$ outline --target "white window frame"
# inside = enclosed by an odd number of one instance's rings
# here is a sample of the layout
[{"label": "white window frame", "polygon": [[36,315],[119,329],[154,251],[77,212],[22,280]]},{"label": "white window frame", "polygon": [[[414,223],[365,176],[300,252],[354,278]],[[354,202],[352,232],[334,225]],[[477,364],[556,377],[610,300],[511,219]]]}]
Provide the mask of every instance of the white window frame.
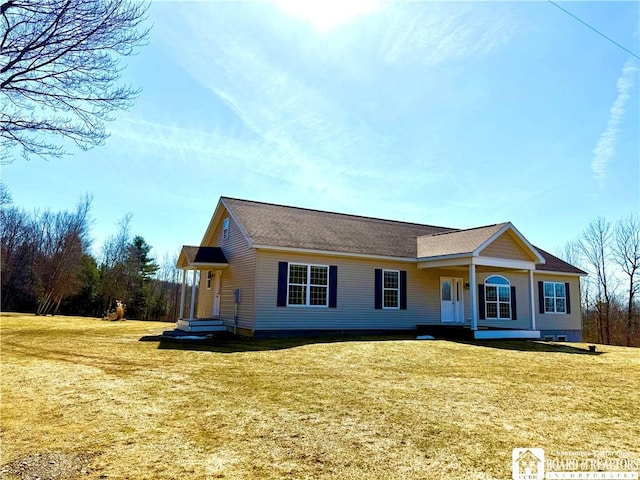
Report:
[{"label": "white window frame", "polygon": [[[329,265],[312,264],[289,262],[287,270],[287,307],[296,307],[319,308],[328,308],[329,304]],[[305,304],[291,304],[289,299],[290,289],[291,285],[296,286],[305,286]],[[307,268],[306,283],[290,283],[290,272],[292,266],[303,266]],[[311,305],[310,301],[311,299],[311,287],[322,287],[326,288],[325,304]],[[326,274],[327,284],[311,284],[311,267],[322,268],[326,269]]]},{"label": "white window frame", "polygon": [[553,335],[545,335],[544,337],[544,341],[547,342],[551,342],[556,341],[556,337]]},{"label": "white window frame", "polygon": [[[544,281],[543,284],[543,292],[544,314],[567,314],[567,292],[566,286],[564,282]],[[558,284],[562,285],[564,290],[564,297],[560,297],[556,295],[556,285]],[[563,299],[564,301],[564,311],[557,311],[557,304],[556,300]],[[553,284],[553,296],[547,296],[546,288],[547,284]],[[553,304],[554,308],[553,311],[547,309],[547,299],[553,299]]]},{"label": "white window frame", "polygon": [[557,335],[557,341],[560,342],[567,342],[567,335]]},{"label": "white window frame", "polygon": [[211,286],[213,277],[213,272],[210,270],[207,271],[206,286],[206,290],[211,290]]},{"label": "white window frame", "polygon": [[[484,287],[485,291],[485,320],[512,320],[511,297],[511,283],[507,278],[500,275],[491,275],[485,279]],[[508,302],[500,300],[500,295],[499,288],[505,286],[508,290],[509,298]],[[496,300],[487,300],[488,297],[487,292],[487,287],[492,287],[496,288]],[[509,308],[508,310],[509,314],[508,317],[500,317],[500,304],[508,304]],[[490,317],[488,313],[488,304],[496,304],[496,309],[497,317]],[[487,281],[494,277],[501,278],[507,282],[507,285],[501,284],[492,284]]]},{"label": "white window frame", "polygon": [[[400,270],[388,270],[382,269],[382,308],[392,310],[400,310]],[[397,277],[397,288],[389,288],[385,287],[385,273],[395,273]],[[385,291],[396,291],[397,293],[396,297],[397,303],[396,301],[396,306],[385,306]]]},{"label": "white window frame", "polygon": [[223,231],[222,235],[223,239],[224,240],[229,238],[229,233],[230,221],[229,217],[225,217],[223,221]]}]

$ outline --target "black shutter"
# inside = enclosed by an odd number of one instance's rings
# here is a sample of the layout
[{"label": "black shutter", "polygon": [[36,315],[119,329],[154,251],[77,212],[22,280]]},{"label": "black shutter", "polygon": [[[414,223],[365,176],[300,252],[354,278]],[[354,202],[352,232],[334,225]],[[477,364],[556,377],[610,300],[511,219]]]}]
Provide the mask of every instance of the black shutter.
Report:
[{"label": "black shutter", "polygon": [[481,320],[485,320],[485,295],[484,284],[479,284],[478,287],[478,292],[479,314],[479,319]]},{"label": "black shutter", "polygon": [[539,306],[539,313],[544,315],[545,311],[545,307],[544,290],[544,286],[542,281],[538,281]]},{"label": "black shutter", "polygon": [[278,275],[277,307],[286,307],[287,297],[287,288],[288,262],[279,262]]},{"label": "black shutter", "polygon": [[329,266],[329,308],[337,308],[337,266]]},{"label": "black shutter", "polygon": [[405,311],[407,308],[407,272],[403,270],[404,271],[400,271],[400,309]]},{"label": "black shutter", "polygon": [[375,269],[375,300],[374,304],[376,309],[382,309],[382,269]]},{"label": "black shutter", "polygon": [[570,288],[569,290],[570,284],[565,282],[566,305],[566,313],[569,314],[571,313],[570,294]]},{"label": "black shutter", "polygon": [[516,290],[515,286],[511,286],[510,288],[511,298],[511,319],[513,320],[517,320],[517,315],[516,294]]}]

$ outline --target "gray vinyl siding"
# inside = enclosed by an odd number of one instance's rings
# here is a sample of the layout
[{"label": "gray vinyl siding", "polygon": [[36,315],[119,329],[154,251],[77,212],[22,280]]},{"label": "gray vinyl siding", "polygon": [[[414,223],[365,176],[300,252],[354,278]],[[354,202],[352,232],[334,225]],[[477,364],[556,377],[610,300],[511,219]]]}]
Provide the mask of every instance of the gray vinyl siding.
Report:
[{"label": "gray vinyl siding", "polygon": [[509,280],[512,287],[515,287],[516,309],[517,320],[508,319],[502,320],[478,320],[478,327],[486,326],[510,328],[527,329],[531,327],[530,291],[528,273],[522,273],[506,271],[476,271],[476,279],[479,284],[484,284],[487,278],[493,275],[499,275]]},{"label": "gray vinyl siding", "polygon": [[[299,254],[277,251],[259,250],[257,260],[256,321],[255,330],[318,330],[322,329],[343,330],[414,329],[417,324],[422,322],[428,313],[427,305],[423,298],[425,290],[424,277],[420,275],[414,263],[373,260],[331,256]],[[337,266],[337,308],[290,306],[277,308],[278,266],[279,261]],[[380,268],[407,271],[407,310],[393,309],[376,310],[374,306],[375,268]]]},{"label": "gray vinyl siding", "polygon": [[[440,277],[462,278],[464,284],[469,282],[468,272],[457,270],[433,269],[417,269],[416,263],[387,261],[331,256],[300,254],[279,251],[259,250],[257,256],[256,320],[255,330],[355,330],[359,329],[382,330],[414,329],[419,324],[441,324]],[[292,306],[277,307],[278,265],[281,261],[307,264],[334,265],[338,267],[337,308]],[[389,309],[375,310],[375,268],[407,271],[407,310]],[[529,328],[531,323],[528,278],[528,274],[500,272],[516,289],[517,320],[480,320],[479,325],[515,328]],[[470,290],[463,289],[463,294],[465,322],[469,323],[471,315]],[[477,279],[479,283],[496,272],[478,272]]]},{"label": "gray vinyl siding", "polygon": [[[235,305],[234,290],[238,288],[242,291],[238,307],[238,327],[252,331],[255,308],[255,288],[256,254],[255,250],[251,248],[242,232],[234,220],[230,217],[229,237],[223,240],[223,219],[229,215],[223,208],[221,217],[211,237],[211,243],[203,246],[217,246],[221,247],[229,263],[229,267],[221,269],[222,275],[221,279],[220,318],[228,326],[233,326]],[[210,317],[213,307],[213,290],[206,290],[206,270],[202,270],[200,286],[201,298],[198,307],[199,316]]]},{"label": "gray vinyl siding", "polygon": [[[582,330],[581,304],[580,283],[578,277],[556,275],[534,274],[534,281],[535,285],[534,292],[535,298],[536,326],[538,330]],[[541,314],[539,311],[539,302],[538,281],[559,282],[563,283],[568,282],[570,285],[571,314],[553,313],[545,313]]]}]

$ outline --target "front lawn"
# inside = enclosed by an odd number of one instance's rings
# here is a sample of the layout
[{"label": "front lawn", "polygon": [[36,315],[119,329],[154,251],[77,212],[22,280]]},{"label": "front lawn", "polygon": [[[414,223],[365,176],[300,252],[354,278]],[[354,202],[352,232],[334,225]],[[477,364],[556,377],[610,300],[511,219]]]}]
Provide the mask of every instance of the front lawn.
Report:
[{"label": "front lawn", "polygon": [[2,400],[1,405],[3,478],[14,478],[22,461],[25,479],[30,461],[37,470],[38,458],[70,463],[65,476],[91,479],[212,478],[465,479],[511,478],[511,454],[514,447],[542,447],[546,453],[574,451],[624,451],[639,459],[638,425],[640,414],[640,349],[598,346],[598,354],[588,354],[586,344],[551,344],[531,342],[484,342],[422,341],[390,337],[343,339],[229,340],[213,346],[161,343],[146,338],[169,328],[171,324],[132,321],[111,322],[75,317],[42,317],[2,313],[1,326]]}]

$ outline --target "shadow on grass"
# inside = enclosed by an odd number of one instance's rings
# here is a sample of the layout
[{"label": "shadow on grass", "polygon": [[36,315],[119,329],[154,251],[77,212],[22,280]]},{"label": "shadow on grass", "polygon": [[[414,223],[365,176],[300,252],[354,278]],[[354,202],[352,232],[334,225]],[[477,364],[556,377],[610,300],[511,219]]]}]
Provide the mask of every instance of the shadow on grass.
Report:
[{"label": "shadow on grass", "polygon": [[518,351],[533,352],[558,353],[578,354],[589,355],[600,355],[605,352],[592,351],[587,348],[583,348],[565,344],[545,342],[533,340],[461,340],[449,340],[457,343],[497,349]]},{"label": "shadow on grass", "polygon": [[[236,337],[228,335],[219,335],[203,340],[193,340],[183,339],[179,337],[151,336],[142,337],[139,341],[154,342],[159,342],[158,349],[200,351],[206,351],[220,353],[256,352],[288,349],[308,345],[353,342],[375,342],[413,340],[417,341],[415,334],[396,334],[394,335],[359,335],[262,338]],[[517,351],[594,355],[599,355],[604,353],[569,345],[527,340],[480,340],[440,339],[450,342],[489,348]],[[430,341],[423,341],[426,347]]]},{"label": "shadow on grass", "polygon": [[149,336],[143,337],[138,341],[153,342],[159,342],[158,349],[168,349],[198,351],[208,351],[218,353],[254,352],[289,349],[307,345],[353,342],[375,342],[409,340],[415,339],[415,335],[409,334],[400,334],[396,335],[355,335],[311,337],[251,338],[245,337],[219,336],[204,340],[186,340],[179,337],[171,338],[160,336]]}]

